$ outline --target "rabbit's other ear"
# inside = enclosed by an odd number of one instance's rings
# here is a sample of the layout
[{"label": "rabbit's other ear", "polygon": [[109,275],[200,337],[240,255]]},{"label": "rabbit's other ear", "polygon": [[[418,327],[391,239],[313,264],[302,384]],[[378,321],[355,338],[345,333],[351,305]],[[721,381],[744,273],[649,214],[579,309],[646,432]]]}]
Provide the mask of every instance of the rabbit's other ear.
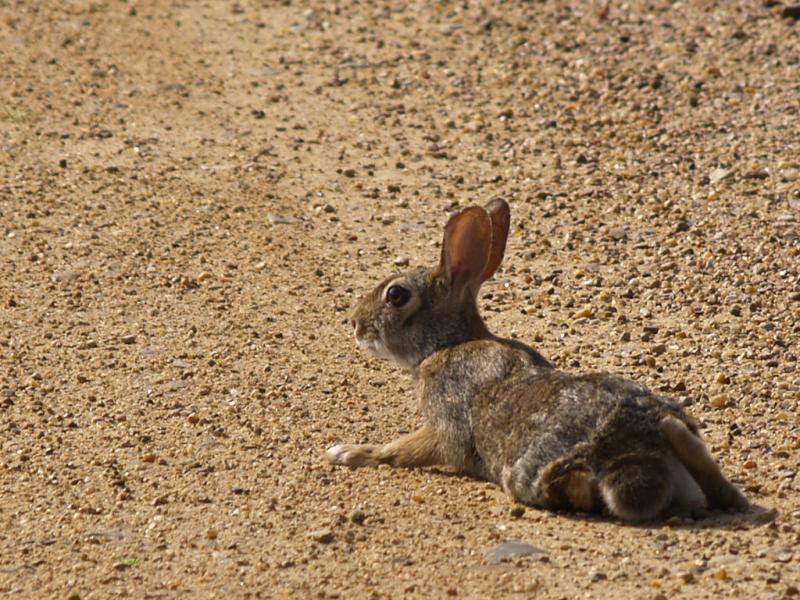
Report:
[{"label": "rabbit's other ear", "polygon": [[454,290],[459,296],[463,290],[469,288],[473,295],[477,294],[478,289],[484,280],[483,276],[491,253],[492,239],[492,222],[486,210],[474,205],[461,211],[450,219],[445,228],[440,268]]},{"label": "rabbit's other ear", "polygon": [[491,201],[484,207],[490,218],[492,229],[491,249],[488,261],[481,278],[481,281],[485,281],[492,277],[499,267],[503,258],[510,225],[510,209],[508,203],[500,197]]}]

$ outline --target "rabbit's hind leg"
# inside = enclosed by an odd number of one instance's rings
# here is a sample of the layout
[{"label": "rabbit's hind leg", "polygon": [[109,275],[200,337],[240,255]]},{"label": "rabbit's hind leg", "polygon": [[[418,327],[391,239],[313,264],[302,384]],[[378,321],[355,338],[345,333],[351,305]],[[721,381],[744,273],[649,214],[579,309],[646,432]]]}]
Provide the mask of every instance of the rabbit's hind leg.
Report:
[{"label": "rabbit's hind leg", "polygon": [[597,482],[593,474],[588,468],[569,459],[558,459],[544,466],[533,480],[528,476],[528,470],[519,463],[513,467],[504,467],[502,475],[502,485],[507,494],[516,501],[534,506],[551,509],[563,509],[587,512],[598,512],[603,506]]},{"label": "rabbit's hind leg", "polygon": [[611,513],[624,520],[634,522],[644,521],[657,518],[670,503],[672,495],[672,479],[668,463],[658,454],[630,454],[617,457],[604,466],[599,486],[604,501]]},{"label": "rabbit's hind leg", "polygon": [[661,420],[660,428],[678,459],[685,467],[702,490],[710,508],[729,509],[744,511],[748,509],[749,503],[739,490],[729,481],[725,477],[700,437],[692,432],[682,421],[672,416],[667,416]]}]

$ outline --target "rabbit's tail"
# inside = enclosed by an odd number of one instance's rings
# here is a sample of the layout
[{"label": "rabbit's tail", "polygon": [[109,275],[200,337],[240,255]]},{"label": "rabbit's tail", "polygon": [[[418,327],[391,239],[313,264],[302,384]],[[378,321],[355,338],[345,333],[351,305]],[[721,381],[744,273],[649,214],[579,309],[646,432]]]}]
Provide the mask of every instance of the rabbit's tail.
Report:
[{"label": "rabbit's tail", "polygon": [[632,454],[616,458],[606,465],[599,480],[599,488],[604,502],[612,514],[624,520],[633,522],[650,520],[659,516],[669,504],[671,499],[671,475],[669,466],[664,457],[657,454],[636,455]]}]

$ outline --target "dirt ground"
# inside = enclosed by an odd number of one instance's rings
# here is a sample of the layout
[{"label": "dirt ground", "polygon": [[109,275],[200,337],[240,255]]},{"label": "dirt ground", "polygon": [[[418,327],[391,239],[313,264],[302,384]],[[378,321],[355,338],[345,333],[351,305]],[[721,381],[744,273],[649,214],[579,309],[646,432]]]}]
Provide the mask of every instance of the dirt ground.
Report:
[{"label": "dirt ground", "polygon": [[[131,598],[292,597],[790,598],[800,595],[800,350],[800,27],[777,1],[481,2],[318,1],[0,1],[0,596],[12,598]],[[440,470],[352,470],[326,465],[323,451],[334,442],[382,442],[415,427],[419,420],[411,379],[397,368],[358,352],[345,317],[360,295],[407,260],[412,266],[434,263],[448,211],[499,196],[510,200],[513,220],[505,266],[483,290],[481,304],[494,331],[530,342],[563,369],[617,371],[681,401],[698,420],[723,470],[766,512],[631,527],[599,517],[513,510],[500,488]],[[540,551],[493,565],[485,551],[504,541],[524,541]]]}]

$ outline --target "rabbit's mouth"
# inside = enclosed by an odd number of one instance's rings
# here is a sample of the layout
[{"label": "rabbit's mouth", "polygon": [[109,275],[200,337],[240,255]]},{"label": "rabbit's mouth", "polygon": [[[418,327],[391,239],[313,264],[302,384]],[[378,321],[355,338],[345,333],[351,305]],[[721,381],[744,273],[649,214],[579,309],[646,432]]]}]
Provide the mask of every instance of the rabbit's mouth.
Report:
[{"label": "rabbit's mouth", "polygon": [[375,338],[365,336],[361,337],[356,336],[356,340],[360,349],[365,350],[374,356],[381,358],[393,358],[380,340]]}]

